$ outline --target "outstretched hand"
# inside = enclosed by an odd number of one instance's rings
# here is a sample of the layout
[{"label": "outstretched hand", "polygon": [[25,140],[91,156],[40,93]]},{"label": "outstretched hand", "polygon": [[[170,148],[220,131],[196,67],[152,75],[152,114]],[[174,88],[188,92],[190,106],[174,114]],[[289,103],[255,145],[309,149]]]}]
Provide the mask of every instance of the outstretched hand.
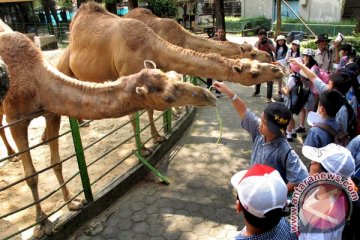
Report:
[{"label": "outstretched hand", "polygon": [[301,66],[303,64],[300,62],[295,58],[291,58],[290,57],[289,62],[294,64],[298,66]]},{"label": "outstretched hand", "polygon": [[234,93],[225,83],[216,81],[213,85],[214,88],[222,93],[223,93],[229,97],[230,98],[234,96]]}]

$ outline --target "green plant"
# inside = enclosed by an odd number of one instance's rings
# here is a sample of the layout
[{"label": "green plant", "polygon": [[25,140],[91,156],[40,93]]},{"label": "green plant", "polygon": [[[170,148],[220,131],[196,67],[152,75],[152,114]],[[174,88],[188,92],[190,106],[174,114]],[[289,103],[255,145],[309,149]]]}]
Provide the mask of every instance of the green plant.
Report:
[{"label": "green plant", "polygon": [[147,2],[150,9],[156,16],[161,17],[172,17],[176,16],[177,10],[177,5],[175,1],[176,0],[148,0]]},{"label": "green plant", "polygon": [[[353,36],[346,36],[344,41],[350,44],[355,48],[358,53],[360,53],[360,36],[357,37]],[[315,40],[307,40],[309,41],[305,41],[301,42],[301,47],[302,49],[305,48],[317,49],[318,46],[317,45],[315,42]]]}]

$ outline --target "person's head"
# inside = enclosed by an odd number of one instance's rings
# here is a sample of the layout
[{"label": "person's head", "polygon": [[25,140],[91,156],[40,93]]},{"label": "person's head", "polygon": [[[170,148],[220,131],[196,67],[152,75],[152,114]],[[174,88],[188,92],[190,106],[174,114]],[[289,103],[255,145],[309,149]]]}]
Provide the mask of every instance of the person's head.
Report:
[{"label": "person's head", "polygon": [[311,161],[309,172],[311,176],[317,173],[326,172],[337,174],[346,179],[352,175],[355,169],[354,159],[349,150],[341,146],[334,143],[331,143],[326,146],[321,148],[317,148],[308,146],[303,146],[302,151],[303,155]]},{"label": "person's head", "polygon": [[327,34],[319,34],[317,38],[316,42],[318,46],[318,47],[321,51],[326,49],[328,44],[330,41],[330,39],[329,39]]},{"label": "person's head", "polygon": [[351,52],[352,50],[352,46],[349,44],[343,44],[340,46],[339,53],[340,57],[344,56],[348,56]]},{"label": "person's head", "polygon": [[260,29],[258,32],[258,38],[260,42],[267,39],[267,33],[266,29]]},{"label": "person's head", "polygon": [[342,104],[341,100],[342,96],[340,92],[336,90],[327,90],[320,94],[319,99],[318,110],[319,114],[323,117],[329,117],[334,118],[339,110],[341,108]]},{"label": "person's head", "polygon": [[284,105],[280,103],[269,103],[262,114],[261,118],[261,122],[259,128],[260,133],[266,137],[270,138],[274,138],[285,135],[287,126],[288,125],[291,119],[291,111]]},{"label": "person's head", "polygon": [[305,49],[304,49],[302,53],[304,64],[309,68],[314,67],[312,66],[317,65],[317,63],[315,59],[314,60],[315,52],[315,51],[311,49],[307,48]]},{"label": "person's head", "polygon": [[225,40],[225,30],[222,28],[218,28],[217,33],[216,31],[217,38],[221,40]]},{"label": "person's head", "polygon": [[279,46],[277,45],[281,46],[284,46],[286,41],[286,39],[284,35],[278,35],[276,39],[276,45]]},{"label": "person's head", "polygon": [[243,212],[245,218],[248,223],[254,227],[266,231],[270,230],[278,224],[283,214],[283,209],[286,203],[287,197],[287,187],[278,171],[266,165],[256,164],[248,170],[244,170],[237,173],[231,178],[231,184],[236,189],[237,195],[236,206],[237,212]]},{"label": "person's head", "polygon": [[328,86],[330,90],[336,90],[340,92],[343,96],[346,95],[350,88],[351,88],[353,79],[350,72],[345,72],[344,70],[340,70],[340,72],[331,74],[330,77],[329,81]]},{"label": "person's head", "polygon": [[299,51],[300,47],[300,41],[298,40],[293,40],[291,44],[291,49],[294,51]]}]

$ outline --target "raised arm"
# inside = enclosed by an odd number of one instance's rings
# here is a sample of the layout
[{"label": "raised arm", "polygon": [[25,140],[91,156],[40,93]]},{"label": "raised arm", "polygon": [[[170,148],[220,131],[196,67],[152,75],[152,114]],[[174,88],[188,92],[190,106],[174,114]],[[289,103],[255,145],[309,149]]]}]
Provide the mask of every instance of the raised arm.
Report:
[{"label": "raised arm", "polygon": [[247,107],[244,101],[234,93],[234,91],[229,88],[225,83],[221,82],[215,82],[213,85],[217,90],[223,93],[229,97],[231,99],[233,106],[238,113],[241,119],[243,119],[247,110]]},{"label": "raised arm", "polygon": [[289,58],[289,62],[294,64],[298,66],[299,66],[299,67],[305,74],[308,79],[313,83],[315,82],[315,79],[317,79],[317,75],[308,68],[302,63],[298,61],[294,58],[291,58],[290,60]]}]

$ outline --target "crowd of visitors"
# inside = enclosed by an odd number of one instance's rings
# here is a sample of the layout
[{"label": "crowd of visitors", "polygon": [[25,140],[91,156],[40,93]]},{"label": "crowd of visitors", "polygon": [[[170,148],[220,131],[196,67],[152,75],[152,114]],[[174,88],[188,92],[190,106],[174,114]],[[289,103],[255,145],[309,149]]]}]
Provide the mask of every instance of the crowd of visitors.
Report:
[{"label": "crowd of visitors", "polygon": [[[360,144],[358,110],[360,93],[359,80],[360,60],[356,57],[356,53],[351,45],[338,42],[329,45],[330,40],[326,34],[320,34],[316,40],[318,50],[306,49],[300,50],[300,43],[297,39],[291,42],[291,47],[286,47],[286,36],[278,35],[274,43],[267,38],[266,31],[261,30],[255,47],[268,52],[276,61],[282,61],[288,72],[285,85],[278,83],[279,95],[278,102],[272,101],[272,81],[267,84],[267,104],[259,118],[247,107],[246,102],[223,82],[214,82],[213,87],[231,99],[231,103],[239,115],[241,122],[240,126],[250,134],[253,143],[249,169],[236,173],[230,181],[236,192],[236,210],[243,213],[246,225],[235,239],[360,239],[360,231],[356,225],[360,220],[360,201],[349,197],[350,188],[357,196],[360,179]],[[299,189],[305,192],[296,210],[299,220],[297,232],[291,231],[290,220],[286,218],[285,208],[292,208],[294,204],[289,202]],[[289,143],[301,133],[304,139],[302,151],[303,155],[311,161],[307,168]],[[300,114],[300,122],[297,128],[292,114]],[[332,177],[333,185],[324,180],[324,175]],[[256,85],[254,96],[260,94],[260,85]],[[320,175],[324,181],[315,181]],[[310,128],[306,130],[306,119]],[[305,183],[312,187],[307,188]]]}]

